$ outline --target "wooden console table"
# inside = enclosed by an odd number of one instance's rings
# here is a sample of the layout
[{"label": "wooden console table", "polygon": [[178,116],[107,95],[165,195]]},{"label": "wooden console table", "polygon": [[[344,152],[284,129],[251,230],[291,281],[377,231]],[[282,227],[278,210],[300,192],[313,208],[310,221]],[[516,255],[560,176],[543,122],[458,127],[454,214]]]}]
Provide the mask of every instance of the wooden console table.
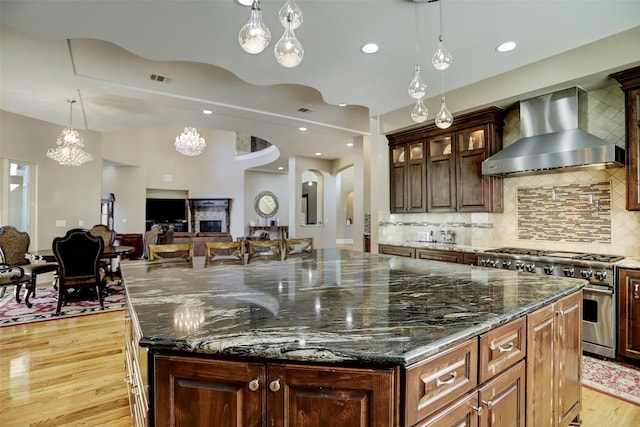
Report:
[{"label": "wooden console table", "polygon": [[278,239],[283,240],[288,238],[288,226],[249,226],[249,236],[253,236],[254,232],[259,230],[263,230],[268,232],[275,231],[278,233]]}]

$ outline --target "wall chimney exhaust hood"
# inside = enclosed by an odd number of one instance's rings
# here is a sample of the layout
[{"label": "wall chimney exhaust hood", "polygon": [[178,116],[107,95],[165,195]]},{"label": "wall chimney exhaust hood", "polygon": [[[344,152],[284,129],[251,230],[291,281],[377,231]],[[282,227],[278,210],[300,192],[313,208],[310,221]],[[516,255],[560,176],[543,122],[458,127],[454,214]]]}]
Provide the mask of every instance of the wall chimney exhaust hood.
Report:
[{"label": "wall chimney exhaust hood", "polygon": [[587,94],[583,89],[576,87],[567,89],[520,102],[520,125],[522,138],[482,162],[482,175],[514,176],[567,171],[582,168],[599,168],[624,167],[625,155],[624,149],[586,132],[587,107],[586,109]]}]

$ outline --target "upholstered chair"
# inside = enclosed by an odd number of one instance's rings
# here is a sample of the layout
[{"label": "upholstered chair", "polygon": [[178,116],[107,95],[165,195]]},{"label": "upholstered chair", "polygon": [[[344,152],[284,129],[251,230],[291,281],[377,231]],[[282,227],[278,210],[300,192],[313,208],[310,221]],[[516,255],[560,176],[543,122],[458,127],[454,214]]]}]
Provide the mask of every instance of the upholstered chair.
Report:
[{"label": "upholstered chair", "polygon": [[162,234],[163,230],[161,226],[155,223],[149,230],[144,233],[144,240],[143,244],[144,244],[142,256],[143,259],[148,259],[148,250],[149,252],[148,246],[158,244],[158,239],[160,234]]},{"label": "upholstered chair", "polygon": [[149,255],[148,260],[151,261],[180,262],[187,263],[191,266],[193,264],[194,250],[193,243],[178,243],[174,244],[165,244],[149,245]]}]

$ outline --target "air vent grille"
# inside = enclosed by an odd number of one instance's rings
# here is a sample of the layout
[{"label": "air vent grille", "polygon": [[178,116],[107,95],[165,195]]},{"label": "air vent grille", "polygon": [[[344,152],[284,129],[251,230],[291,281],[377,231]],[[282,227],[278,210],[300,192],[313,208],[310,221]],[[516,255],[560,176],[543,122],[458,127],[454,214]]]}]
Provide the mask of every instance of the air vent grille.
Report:
[{"label": "air vent grille", "polygon": [[313,111],[309,109],[304,107],[302,107],[297,110],[298,112],[307,113]]},{"label": "air vent grille", "polygon": [[154,81],[168,83],[171,79],[170,77],[158,74],[151,74],[150,77],[150,79]]}]

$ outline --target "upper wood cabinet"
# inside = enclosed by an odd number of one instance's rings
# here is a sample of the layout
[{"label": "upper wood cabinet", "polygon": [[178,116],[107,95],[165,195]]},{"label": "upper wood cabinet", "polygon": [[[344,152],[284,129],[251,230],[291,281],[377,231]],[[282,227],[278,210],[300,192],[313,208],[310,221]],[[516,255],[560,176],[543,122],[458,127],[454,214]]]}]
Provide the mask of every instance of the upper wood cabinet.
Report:
[{"label": "upper wood cabinet", "polygon": [[[445,130],[437,128],[434,124],[394,134],[388,135],[390,150],[390,176],[391,202],[391,213],[420,212],[499,212],[503,210],[502,177],[482,176],[482,161],[502,149],[502,131],[504,111],[496,107],[491,107],[482,110],[457,116],[454,121],[454,125]],[[406,158],[410,143],[421,144],[426,155],[419,167],[407,168],[407,163],[398,162],[401,155]],[[420,168],[426,171],[426,182],[423,175],[418,177]]]},{"label": "upper wood cabinet", "polygon": [[390,208],[393,213],[426,212],[426,158],[424,138],[414,138],[410,136],[396,139],[390,140],[390,166],[391,184],[390,188],[391,198]]},{"label": "upper wood cabinet", "polygon": [[640,167],[639,163],[640,155],[640,67],[636,67],[631,69],[612,74],[615,79],[622,84],[621,88],[625,94],[626,147],[627,184],[627,193],[626,206],[627,210],[635,211],[640,210]]}]

